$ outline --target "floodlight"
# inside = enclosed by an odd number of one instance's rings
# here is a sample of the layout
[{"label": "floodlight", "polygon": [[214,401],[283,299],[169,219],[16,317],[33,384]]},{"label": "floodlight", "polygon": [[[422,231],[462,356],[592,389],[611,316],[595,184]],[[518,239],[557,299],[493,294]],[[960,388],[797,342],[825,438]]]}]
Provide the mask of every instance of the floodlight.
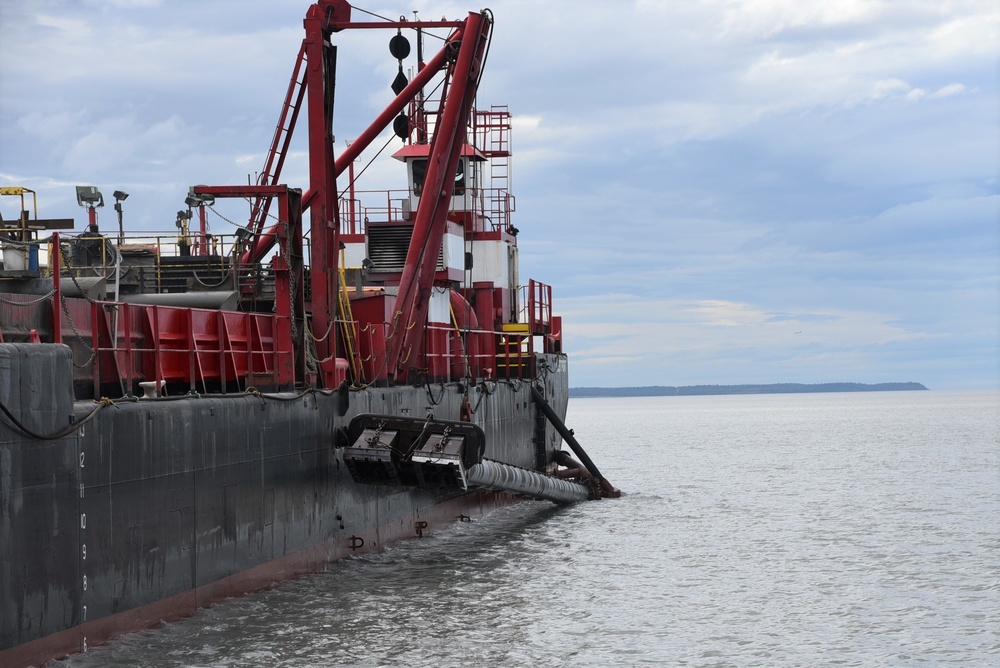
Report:
[{"label": "floodlight", "polygon": [[205,186],[189,186],[189,196],[185,201],[188,206],[200,206],[198,205],[210,206],[214,205],[215,201],[214,195],[197,193],[195,188],[203,187]]},{"label": "floodlight", "polygon": [[102,193],[95,186],[76,186],[78,205],[85,207],[104,207],[104,201]]},{"label": "floodlight", "polygon": [[124,191],[116,190],[112,193],[115,199],[114,210],[117,212],[119,228],[119,232],[118,241],[119,245],[123,244],[125,241],[123,221],[123,210],[122,203],[130,195]]}]

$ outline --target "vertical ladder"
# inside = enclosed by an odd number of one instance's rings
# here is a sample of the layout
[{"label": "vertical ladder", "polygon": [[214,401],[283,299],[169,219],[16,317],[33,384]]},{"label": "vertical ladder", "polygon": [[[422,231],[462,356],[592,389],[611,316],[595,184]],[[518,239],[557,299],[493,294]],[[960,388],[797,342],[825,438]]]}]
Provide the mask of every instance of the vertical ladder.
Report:
[{"label": "vertical ladder", "polygon": [[[303,42],[296,60],[293,72],[272,141],[266,157],[264,166],[258,178],[258,185],[272,185],[279,179],[305,93],[304,79],[306,62],[305,43]],[[255,238],[264,230],[264,222],[267,217],[272,198],[268,196],[258,196],[253,200],[249,228]]]},{"label": "vertical ladder", "polygon": [[479,111],[476,132],[477,145],[490,162],[490,179],[489,190],[490,204],[489,211],[497,227],[504,229],[508,228],[510,215],[513,208],[510,196],[511,180],[510,148],[511,118],[507,105],[492,105],[489,111]]}]

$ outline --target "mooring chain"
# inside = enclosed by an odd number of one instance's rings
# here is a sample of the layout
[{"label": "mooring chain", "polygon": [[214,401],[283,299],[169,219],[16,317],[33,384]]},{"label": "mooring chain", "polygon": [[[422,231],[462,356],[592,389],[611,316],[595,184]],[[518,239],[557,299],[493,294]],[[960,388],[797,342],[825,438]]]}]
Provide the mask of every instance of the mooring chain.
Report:
[{"label": "mooring chain", "polygon": [[[86,290],[79,284],[66,255],[61,243],[60,243],[57,249],[62,260],[63,266],[68,270],[67,274],[75,286],[80,292],[84,299],[85,299],[92,304],[97,303],[88,294]],[[65,309],[65,300],[64,302],[64,311]]]},{"label": "mooring chain", "polygon": [[442,452],[446,446],[451,435],[452,426],[447,424],[441,435],[441,440],[435,445],[434,450],[437,452]]},{"label": "mooring chain", "polygon": [[240,224],[228,218],[219,212],[211,205],[206,204],[205,206],[216,215],[224,221],[234,226],[247,232],[253,233],[248,227]]},{"label": "mooring chain", "polygon": [[[294,314],[297,295],[297,289],[298,277],[292,264],[286,237],[279,232],[276,236],[278,246],[282,256],[285,258],[285,263],[289,273],[289,296],[292,313]],[[298,325],[294,316],[290,318],[293,340],[298,340]],[[304,326],[307,334],[312,338],[312,334],[309,329],[307,319],[304,317]],[[276,219],[280,225],[282,221]]]},{"label": "mooring chain", "polygon": [[[270,218],[278,223],[282,222],[279,217],[269,211],[266,214],[266,218]],[[247,197],[243,197],[244,201],[253,206],[254,202],[251,198]],[[223,219],[232,224],[239,226],[239,225],[228,220],[224,218]],[[248,230],[250,232],[249,228],[243,228]],[[274,196],[268,196],[269,198]]]},{"label": "mooring chain", "polygon": [[385,426],[385,420],[379,422],[376,428],[374,433],[367,441],[368,445],[373,448],[378,447],[385,447],[381,445],[381,435],[383,430]]},{"label": "mooring chain", "polygon": [[65,296],[60,293],[60,298],[62,309],[71,328],[74,333],[79,339],[82,345],[90,352],[90,356],[86,362],[78,364],[73,360],[73,365],[77,368],[84,368],[90,365],[95,359],[98,351],[89,345],[84,337],[78,330],[71,316],[67,305]]},{"label": "mooring chain", "polygon": [[46,294],[39,297],[37,299],[25,301],[19,301],[11,300],[5,297],[0,297],[0,303],[7,304],[13,306],[31,306],[50,299],[55,294],[55,290],[53,289]]}]

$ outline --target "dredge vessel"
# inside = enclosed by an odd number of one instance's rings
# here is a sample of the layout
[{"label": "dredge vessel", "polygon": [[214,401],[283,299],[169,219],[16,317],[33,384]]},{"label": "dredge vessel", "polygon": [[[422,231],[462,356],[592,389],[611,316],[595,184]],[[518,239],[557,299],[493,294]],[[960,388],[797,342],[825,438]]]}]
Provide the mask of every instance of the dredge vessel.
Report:
[{"label": "dredge vessel", "polygon": [[[97,223],[104,196],[95,186],[77,187],[78,201],[89,213],[85,231],[76,233],[72,219],[39,219],[25,201],[31,189],[5,186],[1,194],[21,198],[19,215],[2,220],[0,297],[0,665],[27,665],[84,650],[116,636],[190,614],[199,607],[309,572],[349,555],[369,552],[528,496],[562,502],[617,496],[563,423],[568,396],[567,363],[550,287],[534,281],[520,285],[509,183],[511,115],[505,107],[477,109],[473,103],[492,34],[493,16],[485,10],[454,21],[358,21],[344,0],[320,0],[308,8],[303,39],[263,171],[249,186],[191,186],[170,236],[125,232],[121,215],[125,192],[115,191],[118,230],[108,235]],[[333,155],[333,97],[339,32],[379,28],[391,31],[390,54],[400,63],[392,102],[340,155]],[[378,193],[359,190],[353,162],[391,127],[408,184],[405,190]],[[307,125],[308,183],[304,190],[282,183],[281,174],[300,115]],[[208,233],[207,221],[222,199],[249,201],[249,215],[228,235]],[[430,30],[444,31],[443,48],[425,60],[420,36]],[[402,65],[411,53],[407,35],[417,36],[417,66],[408,78]],[[565,439],[582,463],[560,450]]]}]

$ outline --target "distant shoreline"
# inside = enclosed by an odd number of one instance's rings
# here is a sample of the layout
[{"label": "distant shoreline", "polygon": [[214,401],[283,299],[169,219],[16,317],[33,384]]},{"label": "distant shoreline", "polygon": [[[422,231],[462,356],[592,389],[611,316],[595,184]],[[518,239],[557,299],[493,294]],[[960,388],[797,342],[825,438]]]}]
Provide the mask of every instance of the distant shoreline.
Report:
[{"label": "distant shoreline", "polygon": [[927,391],[928,387],[916,382],[895,382],[870,384],[856,383],[830,383],[810,384],[788,383],[765,384],[726,385],[660,386],[626,387],[580,387],[570,388],[569,393],[570,398],[601,397],[683,396],[765,394],[802,393],[903,391]]}]

